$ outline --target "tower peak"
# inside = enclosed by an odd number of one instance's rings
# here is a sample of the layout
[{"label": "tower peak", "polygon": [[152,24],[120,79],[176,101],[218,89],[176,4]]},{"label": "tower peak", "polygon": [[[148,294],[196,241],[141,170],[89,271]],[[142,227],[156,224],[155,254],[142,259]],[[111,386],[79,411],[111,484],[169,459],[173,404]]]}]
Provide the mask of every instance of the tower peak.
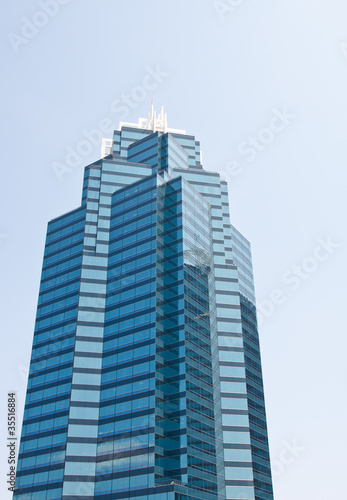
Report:
[{"label": "tower peak", "polygon": [[139,118],[138,123],[120,122],[119,125],[119,131],[124,126],[128,127],[144,129],[148,130],[152,130],[153,132],[158,131],[166,133],[168,132],[180,134],[186,134],[185,130],[176,129],[168,128],[167,123],[167,113],[164,112],[164,108],[163,105],[160,112],[157,117],[157,113],[154,109],[154,100],[152,99],[150,111],[147,118]]}]

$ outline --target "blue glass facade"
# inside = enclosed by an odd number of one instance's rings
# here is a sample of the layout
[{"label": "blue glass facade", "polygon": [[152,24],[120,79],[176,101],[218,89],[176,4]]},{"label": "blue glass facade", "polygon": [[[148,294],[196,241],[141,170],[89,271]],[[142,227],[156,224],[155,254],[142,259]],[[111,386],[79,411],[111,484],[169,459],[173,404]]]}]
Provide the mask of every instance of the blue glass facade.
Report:
[{"label": "blue glass facade", "polygon": [[14,498],[20,500],[124,499],[153,500],[219,500],[226,499],[273,500],[250,248],[249,243],[230,223],[227,187],[217,173],[204,171],[200,162],[200,146],[193,136],[124,126],[114,133],[112,154],[85,168],[81,207],[50,222],[48,227]]}]

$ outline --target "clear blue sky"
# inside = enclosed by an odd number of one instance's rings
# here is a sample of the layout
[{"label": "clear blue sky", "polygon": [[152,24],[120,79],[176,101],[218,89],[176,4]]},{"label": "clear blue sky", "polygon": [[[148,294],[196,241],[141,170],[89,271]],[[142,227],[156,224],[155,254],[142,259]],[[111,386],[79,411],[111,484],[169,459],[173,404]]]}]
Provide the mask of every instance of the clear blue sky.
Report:
[{"label": "clear blue sky", "polygon": [[[260,330],[271,454],[274,467],[275,500],[344,498],[346,492],[345,456],[346,388],[346,255],[347,73],[347,3],[343,0],[232,0],[178,0],[167,2],[156,0],[67,0],[51,4],[50,15],[43,13],[48,0],[20,0],[4,4],[0,21],[2,66],[1,91],[2,130],[1,167],[2,184],[0,222],[1,292],[1,356],[0,489],[3,500],[11,498],[6,489],[6,391],[17,390],[19,421],[22,416],[47,221],[80,205],[83,166],[99,157],[98,132],[94,132],[94,146],[84,142],[86,134],[111,120],[116,129],[121,118],[131,122],[147,114],[153,96],[157,109],[165,105],[169,127],[185,129],[201,141],[205,169],[220,171],[229,182],[232,222],[252,243],[257,297],[262,319]],[[58,180],[57,165],[66,170]]]}]

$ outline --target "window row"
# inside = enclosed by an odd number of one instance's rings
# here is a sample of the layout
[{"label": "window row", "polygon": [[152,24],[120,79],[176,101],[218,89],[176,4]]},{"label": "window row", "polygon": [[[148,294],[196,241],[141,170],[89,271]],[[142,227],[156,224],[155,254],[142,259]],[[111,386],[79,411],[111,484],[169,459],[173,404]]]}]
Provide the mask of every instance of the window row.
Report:
[{"label": "window row", "polygon": [[154,201],[129,211],[125,213],[120,213],[120,215],[115,215],[111,220],[111,229],[112,229],[121,224],[129,222],[133,219],[137,219],[143,217],[146,213],[151,212],[156,212],[156,202]]},{"label": "window row", "polygon": [[66,225],[67,225],[84,217],[85,213],[85,210],[80,208],[73,212],[62,217],[57,220],[55,219],[49,222],[48,227],[48,232],[51,232]]},{"label": "window row", "polygon": [[38,304],[39,306],[48,302],[57,300],[58,299],[67,295],[73,294],[74,292],[78,292],[79,288],[79,283],[77,280],[76,282],[66,286],[63,286],[55,290],[43,293],[40,293],[39,298]]},{"label": "window row", "polygon": [[[139,185],[123,190],[119,193],[115,193],[112,198],[112,203],[111,216],[112,216],[122,211],[125,211],[137,205],[139,205],[151,200],[155,199],[156,193],[153,189],[146,192],[143,192],[148,186],[145,185],[145,181]],[[137,189],[138,194],[127,200],[121,203],[116,203],[119,201],[135,194]],[[153,179],[147,181],[147,183],[153,183]],[[139,193],[141,189],[142,194]]]},{"label": "window row", "polygon": [[83,219],[75,223],[65,227],[53,233],[48,233],[46,240],[46,244],[50,243],[56,240],[72,234],[73,233],[78,232],[83,228],[85,223],[84,218]]},{"label": "window row", "polygon": [[74,336],[72,337],[63,339],[57,342],[53,342],[45,345],[46,346],[41,347],[33,348],[32,353],[32,360],[35,360],[37,357],[48,356],[56,352],[64,350],[74,346],[75,340]]},{"label": "window row", "polygon": [[70,378],[72,375],[72,365],[71,367],[59,369],[59,366],[56,371],[51,372],[44,374],[37,373],[36,376],[30,377],[28,381],[28,389],[42,385],[47,384]]},{"label": "window row", "polygon": [[142,448],[146,448],[154,446],[155,437],[153,428],[153,432],[146,434],[141,434],[126,438],[122,439],[117,439],[113,441],[104,441],[97,445],[97,456],[108,454],[117,453],[128,451],[137,450]]},{"label": "window row", "polygon": [[35,392],[27,393],[26,402],[27,405],[35,402],[40,401],[44,402],[44,400],[53,398],[54,397],[58,397],[66,394],[70,394],[71,383],[68,383],[60,385],[56,385],[47,389],[35,390]]},{"label": "window row", "polygon": [[47,257],[56,251],[71,246],[76,243],[82,241],[83,241],[84,235],[84,229],[81,231],[72,236],[65,238],[62,239],[56,243],[51,243],[53,244],[46,245],[45,250],[44,257],[46,258]]},{"label": "window row", "polygon": [[104,494],[109,493],[113,493],[136,490],[149,488],[154,486],[154,474],[149,475],[139,475],[128,477],[109,480],[98,482],[95,485],[95,494],[102,493]]},{"label": "window row", "polygon": [[134,272],[125,276],[119,275],[117,280],[115,279],[109,283],[108,288],[108,293],[112,293],[124,288],[132,286],[137,286],[137,284],[147,280],[154,279],[156,276],[156,268],[154,264],[152,264],[151,268],[143,271]]},{"label": "window row", "polygon": [[115,422],[99,425],[99,437],[108,436],[125,433],[142,429],[154,428],[155,424],[155,418],[154,414],[152,415],[146,415],[138,417],[130,418],[126,420],[118,420]]},{"label": "window row", "polygon": [[80,278],[81,270],[80,268],[76,269],[76,270],[64,273],[64,274],[55,278],[51,279],[47,281],[41,282],[40,289],[40,294],[44,291],[49,289],[53,287],[57,287],[62,284],[73,280],[77,278]]},{"label": "window row", "polygon": [[55,254],[50,257],[45,258],[43,261],[43,268],[45,268],[51,265],[60,261],[64,261],[72,258],[77,255],[81,255],[82,250],[83,248],[83,244],[77,244],[64,250],[60,252],[56,252]]},{"label": "window row", "polygon": [[[37,422],[32,424],[28,424],[24,423],[22,431],[22,436],[28,436],[32,434],[42,433],[47,431],[65,427],[68,423],[68,415],[62,417],[54,418],[47,420],[42,420],[41,422]],[[40,454],[37,457],[39,463]],[[34,458],[30,460],[35,460],[35,456]]]},{"label": "window row", "polygon": [[148,396],[142,397],[132,398],[125,402],[100,407],[100,419],[103,419],[111,417],[115,415],[119,416],[135,412],[142,411],[150,409],[154,409],[155,401],[154,396]]},{"label": "window row", "polygon": [[115,329],[112,333],[118,336],[109,340],[104,341],[104,353],[105,353],[111,350],[117,350],[129,345],[134,344],[155,338],[155,328],[140,328],[133,333],[129,333],[128,329],[124,330],[123,332],[117,328],[120,325],[114,325]]},{"label": "window row", "polygon": [[16,479],[16,488],[22,488],[34,485],[38,485],[61,481],[63,480],[64,473],[64,469],[62,468],[57,470],[52,470],[29,475],[21,476]]},{"label": "window row", "polygon": [[147,294],[155,293],[156,287],[156,282],[148,283],[133,288],[120,293],[113,293],[115,294],[110,293],[107,298],[106,307],[110,307],[111,305],[115,305],[129,300],[133,300],[144,295],[149,295]]},{"label": "window row", "polygon": [[48,359],[42,359],[38,361],[31,364],[30,369],[30,374],[50,368],[55,366],[59,366],[65,363],[71,362],[73,359],[74,355],[73,351],[65,354],[56,356],[52,358]]},{"label": "window row", "polygon": [[121,248],[132,245],[137,242],[139,242],[148,238],[152,238],[156,237],[157,228],[154,223],[153,226],[148,228],[149,229],[141,230],[137,231],[136,233],[132,235],[112,242],[112,238],[109,246],[109,251],[111,252],[115,250],[119,250]]},{"label": "window row", "polygon": [[55,314],[53,315],[48,318],[40,320],[38,318],[36,321],[35,332],[41,329],[60,323],[65,322],[69,320],[74,319],[77,317],[77,306],[72,309],[61,313]]},{"label": "window row", "polygon": [[156,263],[156,256],[155,252],[142,257],[138,256],[137,257],[133,257],[131,261],[123,264],[121,262],[117,267],[113,266],[108,272],[108,279],[112,279],[114,277],[118,277],[124,274],[130,273],[142,268]]},{"label": "window row", "polygon": [[101,391],[101,395],[100,397],[101,401],[113,400],[124,397],[130,395],[137,394],[142,392],[146,392],[150,390],[154,390],[155,386],[155,378],[148,378],[143,380],[121,385],[117,385],[117,387],[106,389]]},{"label": "window row", "polygon": [[18,462],[18,470],[22,470],[29,469],[36,467],[43,467],[51,465],[56,465],[56,464],[64,462],[65,458],[65,451],[56,452],[45,454],[36,455],[31,457],[19,459]]},{"label": "window row", "polygon": [[149,309],[155,307],[155,297],[152,297],[144,299],[135,301],[129,304],[123,306],[119,306],[105,313],[105,321],[107,321],[125,316],[131,315],[139,312],[143,310]]},{"label": "window row", "polygon": [[79,298],[78,293],[74,295],[69,297],[61,300],[58,300],[46,306],[40,307],[38,309],[37,315],[37,319],[48,314],[53,313],[62,309],[64,309],[78,304],[78,300]]},{"label": "window row", "polygon": [[25,453],[42,449],[46,448],[50,448],[61,445],[66,444],[67,434],[65,431],[65,433],[57,434],[27,441],[21,443],[21,452]]},{"label": "window row", "polygon": [[152,342],[152,344],[137,348],[130,348],[129,350],[122,352],[118,354],[114,354],[103,359],[103,367],[105,368],[109,366],[116,365],[136,360],[136,359],[140,359],[145,357],[154,356],[155,352],[155,346]]},{"label": "window row", "polygon": [[61,337],[70,335],[75,333],[76,329],[76,323],[72,322],[67,325],[60,326],[56,327],[44,332],[40,333],[35,332],[33,345],[36,346],[43,343],[47,343],[57,339]]}]

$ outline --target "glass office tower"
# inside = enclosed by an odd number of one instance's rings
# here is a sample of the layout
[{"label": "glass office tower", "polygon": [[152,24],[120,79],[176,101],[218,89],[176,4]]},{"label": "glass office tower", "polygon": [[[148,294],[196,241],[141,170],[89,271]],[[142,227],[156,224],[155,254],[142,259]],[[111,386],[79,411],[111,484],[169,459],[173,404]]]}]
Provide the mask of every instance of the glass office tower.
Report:
[{"label": "glass office tower", "polygon": [[49,222],[48,227],[14,495],[15,500],[105,500],[118,499],[155,500],[269,500],[273,497],[250,248],[248,241],[230,224],[227,186],[218,173],[205,171],[201,164],[199,141],[181,131],[167,129],[164,112],[157,118],[152,108],[149,118],[136,124],[124,124],[116,131],[106,156],[85,168],[81,207]]}]

